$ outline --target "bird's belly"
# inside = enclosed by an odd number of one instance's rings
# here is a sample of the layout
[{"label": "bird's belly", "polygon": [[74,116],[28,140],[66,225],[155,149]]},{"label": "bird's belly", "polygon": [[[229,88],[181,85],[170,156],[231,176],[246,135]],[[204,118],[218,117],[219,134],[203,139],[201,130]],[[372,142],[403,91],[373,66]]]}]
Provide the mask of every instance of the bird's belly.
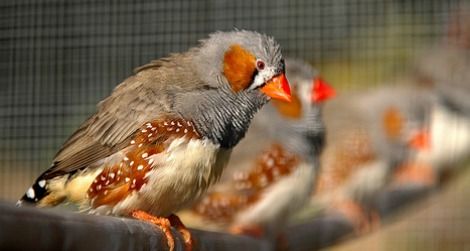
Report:
[{"label": "bird's belly", "polygon": [[166,216],[186,206],[190,203],[206,190],[209,185],[218,179],[229,158],[230,151],[224,150],[215,145],[208,140],[193,139],[188,141],[178,140],[173,141],[166,151],[154,156],[155,169],[147,173],[148,181],[140,190],[131,194],[125,199],[114,206],[112,210],[112,214],[122,215],[126,215],[135,210],[143,210],[158,216]]}]

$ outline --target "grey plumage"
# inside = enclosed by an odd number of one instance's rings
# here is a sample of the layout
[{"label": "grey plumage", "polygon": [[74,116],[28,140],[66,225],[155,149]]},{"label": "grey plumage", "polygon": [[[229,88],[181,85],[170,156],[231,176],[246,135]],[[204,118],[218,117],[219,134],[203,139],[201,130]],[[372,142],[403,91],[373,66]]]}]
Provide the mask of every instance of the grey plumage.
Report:
[{"label": "grey plumage", "polygon": [[[42,174],[36,181],[32,188],[43,197],[47,193],[46,188],[37,186],[38,181],[49,180],[59,176],[72,175],[81,170],[102,166],[107,159],[127,147],[137,130],[145,123],[153,120],[167,118],[192,120],[203,139],[209,139],[213,144],[226,149],[233,148],[244,135],[253,116],[269,99],[258,87],[236,92],[230,88],[230,84],[223,73],[224,54],[231,45],[236,44],[244,47],[258,59],[264,60],[267,65],[275,69],[275,74],[283,73],[283,63],[279,45],[272,38],[255,32],[243,31],[217,32],[210,35],[208,39],[202,40],[199,46],[182,53],[176,53],[164,58],[153,61],[136,69],[134,75],[128,78],[115,88],[111,95],[98,104],[96,113],[83,123],[79,128],[63,145],[54,158],[52,167]],[[36,203],[39,197],[32,199],[26,195],[22,198]]]}]

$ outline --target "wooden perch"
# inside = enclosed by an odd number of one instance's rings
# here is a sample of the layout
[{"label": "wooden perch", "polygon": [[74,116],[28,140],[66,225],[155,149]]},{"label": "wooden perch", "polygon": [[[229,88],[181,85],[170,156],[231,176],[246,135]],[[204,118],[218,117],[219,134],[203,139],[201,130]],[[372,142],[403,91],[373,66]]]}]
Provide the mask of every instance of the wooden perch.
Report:
[{"label": "wooden perch", "polygon": [[[133,219],[104,216],[96,216],[62,211],[55,209],[40,209],[28,207],[18,208],[8,203],[0,202],[0,250],[85,250],[89,251],[100,250],[112,251],[119,250],[168,250],[165,238],[160,231],[150,224]],[[334,214],[320,216],[299,225],[293,226],[287,229],[284,236],[288,250],[292,251],[311,250],[317,250],[334,244],[353,233],[353,227],[346,219]],[[211,232],[199,230],[191,230],[196,240],[195,250],[241,250],[245,251],[256,250],[276,250],[275,244],[266,240],[215,232]],[[415,200],[428,192],[418,189],[389,190],[381,196],[381,205],[380,212],[385,216],[394,212],[403,205]],[[174,231],[176,250],[183,250],[184,246],[180,234]]]},{"label": "wooden perch", "polygon": [[[150,224],[132,219],[104,216],[97,216],[66,212],[48,209],[26,208],[19,208],[3,202],[0,206],[0,250],[85,250],[89,251],[148,250],[168,250],[165,238],[158,230]],[[256,250],[272,250],[268,242],[242,236],[236,236],[220,233],[191,230],[197,242],[195,250],[241,250],[245,251]],[[175,250],[183,250],[184,248],[181,236],[174,230],[175,240]]]}]

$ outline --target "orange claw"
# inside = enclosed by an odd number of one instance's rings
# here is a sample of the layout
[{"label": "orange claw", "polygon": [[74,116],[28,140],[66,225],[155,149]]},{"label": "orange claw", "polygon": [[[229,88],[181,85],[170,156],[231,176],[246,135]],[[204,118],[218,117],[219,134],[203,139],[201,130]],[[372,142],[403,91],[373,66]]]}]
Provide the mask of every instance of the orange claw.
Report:
[{"label": "orange claw", "polygon": [[193,250],[194,242],[194,240],[190,232],[186,226],[185,226],[177,215],[171,214],[168,218],[168,219],[173,227],[174,227],[179,231],[183,238],[185,245],[185,249],[186,251],[190,251]]},{"label": "orange claw", "polygon": [[171,224],[169,219],[162,217],[157,217],[140,210],[136,210],[131,213],[132,217],[152,224],[154,225],[162,231],[166,237],[168,246],[170,251],[174,250],[175,241],[173,236],[171,232]]},{"label": "orange claw", "polygon": [[264,231],[262,227],[258,225],[253,225],[235,225],[231,227],[230,226],[229,232],[233,234],[251,236],[256,238],[260,238],[264,235]]},{"label": "orange claw", "polygon": [[359,235],[364,234],[370,232],[375,229],[380,225],[380,217],[377,213],[373,211],[369,211],[364,208],[356,202],[351,200],[346,200],[334,203],[333,207],[335,211],[341,214],[352,224],[354,228],[354,232]]}]

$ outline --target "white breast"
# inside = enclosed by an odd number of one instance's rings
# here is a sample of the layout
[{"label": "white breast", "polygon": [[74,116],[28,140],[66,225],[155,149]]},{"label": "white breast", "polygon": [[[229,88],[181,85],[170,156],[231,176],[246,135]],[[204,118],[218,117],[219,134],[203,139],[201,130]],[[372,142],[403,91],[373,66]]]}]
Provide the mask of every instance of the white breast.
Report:
[{"label": "white breast", "polygon": [[209,185],[218,180],[222,172],[228,161],[231,151],[222,149],[208,140],[192,139],[181,138],[174,140],[164,152],[151,156],[153,160],[154,169],[148,173],[148,183],[138,191],[132,194],[112,208],[112,214],[125,215],[134,210],[143,210],[158,216],[166,216],[186,206],[207,189]]}]

